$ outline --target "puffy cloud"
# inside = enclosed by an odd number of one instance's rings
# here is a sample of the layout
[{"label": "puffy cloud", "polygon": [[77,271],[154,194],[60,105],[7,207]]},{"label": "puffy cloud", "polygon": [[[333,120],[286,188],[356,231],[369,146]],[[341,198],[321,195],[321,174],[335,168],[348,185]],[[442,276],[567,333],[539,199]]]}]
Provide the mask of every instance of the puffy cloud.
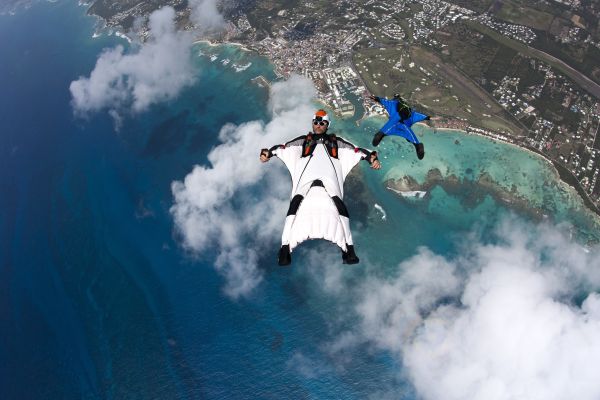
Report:
[{"label": "puffy cloud", "polygon": [[[199,254],[210,248],[216,248],[218,253],[215,266],[226,279],[225,292],[234,298],[249,294],[261,281],[263,275],[257,267],[260,253],[264,250],[275,259],[278,248],[272,246],[281,233],[286,210],[288,206],[291,182],[283,164],[274,159],[266,165],[261,164],[258,158],[260,149],[284,142],[303,133],[305,126],[308,130],[314,109],[310,103],[315,93],[311,80],[293,75],[288,81],[276,83],[271,88],[271,104],[288,104],[288,107],[278,107],[270,122],[253,121],[239,125],[226,125],[220,130],[219,138],[222,143],[214,148],[208,155],[208,165],[198,165],[181,181],[172,182],[174,204],[171,209],[177,231],[180,235],[184,247],[194,254]],[[292,103],[286,103],[286,99],[291,96],[298,98]]]},{"label": "puffy cloud", "polygon": [[221,30],[225,27],[225,21],[218,9],[216,0],[188,0],[188,4],[191,9],[191,19],[198,30],[205,33],[210,32],[215,32]]},{"label": "puffy cloud", "polygon": [[[355,300],[353,308],[360,321],[357,329],[343,332],[331,347],[333,353],[365,342],[398,356],[418,392],[424,399],[600,399],[600,382],[597,372],[600,366],[600,296],[591,289],[598,289],[599,260],[597,251],[588,252],[570,241],[557,229],[547,226],[534,228],[509,220],[500,227],[494,243],[473,242],[465,247],[465,256],[455,260],[447,260],[425,249],[399,266],[399,275],[386,278],[372,278],[355,290],[348,289]],[[581,305],[576,301],[583,295]]]},{"label": "puffy cloud", "polygon": [[170,7],[164,7],[152,13],[149,20],[150,39],[133,52],[125,54],[123,46],[105,50],[99,57],[95,67],[89,77],[81,77],[70,85],[73,106],[76,112],[83,113],[105,109],[112,110],[112,114],[121,109],[130,107],[137,112],[145,110],[152,104],[174,98],[182,89],[195,81],[195,74],[191,61],[192,33],[175,30],[175,11]]}]

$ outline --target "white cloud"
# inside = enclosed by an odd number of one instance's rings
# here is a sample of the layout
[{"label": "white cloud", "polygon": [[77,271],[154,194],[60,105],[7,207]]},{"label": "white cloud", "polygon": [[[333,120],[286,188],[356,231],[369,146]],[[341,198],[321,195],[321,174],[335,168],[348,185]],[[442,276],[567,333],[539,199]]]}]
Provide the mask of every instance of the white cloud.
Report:
[{"label": "white cloud", "polygon": [[139,112],[145,110],[152,104],[174,98],[183,88],[192,84],[195,80],[195,73],[191,61],[192,33],[175,30],[175,11],[170,7],[164,7],[152,13],[149,21],[150,39],[135,51],[125,54],[123,46],[105,50],[99,57],[95,67],[89,77],[81,77],[70,85],[73,106],[76,112],[84,113],[106,109],[113,111],[131,107],[132,111]]},{"label": "white cloud", "polygon": [[205,33],[209,32],[213,32],[221,30],[225,27],[225,21],[218,9],[216,0],[188,0],[188,3],[191,9],[191,19],[198,30]]},{"label": "white cloud", "polygon": [[[310,104],[315,92],[311,80],[293,75],[288,81],[276,83],[272,86],[271,104],[283,103],[290,107],[277,107],[277,112],[269,123],[255,121],[238,125],[225,125],[218,136],[222,143],[214,148],[208,155],[208,165],[198,165],[181,181],[172,182],[174,201],[171,211],[183,244],[190,252],[198,254],[213,248],[217,250],[218,256],[215,266],[227,280],[225,292],[234,298],[248,294],[261,282],[262,274],[257,267],[259,256],[266,254],[276,258],[283,223],[288,205],[291,182],[283,164],[275,159],[264,165],[259,162],[260,149],[284,142],[303,133],[309,128],[314,108]],[[298,99],[293,103],[286,103],[285,99],[294,95]]]},{"label": "white cloud", "polygon": [[[600,296],[589,289],[598,289],[600,264],[597,251],[587,253],[554,228],[547,226],[532,228],[510,219],[498,229],[498,240],[494,245],[475,241],[465,246],[465,256],[455,260],[447,260],[425,249],[399,266],[400,274],[387,278],[372,278],[357,289],[347,288],[350,299],[357,299],[352,306],[360,322],[357,329],[340,333],[339,338],[331,347],[332,352],[341,352],[349,346],[369,343],[398,357],[423,399],[600,399],[600,380],[597,372],[600,368]],[[580,307],[572,300],[588,292]]]}]

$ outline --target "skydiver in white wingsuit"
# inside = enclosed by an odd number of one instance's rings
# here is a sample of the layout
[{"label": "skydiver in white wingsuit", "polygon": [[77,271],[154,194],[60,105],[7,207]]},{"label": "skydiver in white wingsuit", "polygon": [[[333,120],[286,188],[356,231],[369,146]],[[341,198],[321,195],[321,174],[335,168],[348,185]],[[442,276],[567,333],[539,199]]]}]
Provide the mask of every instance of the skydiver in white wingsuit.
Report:
[{"label": "skydiver in white wingsuit", "polygon": [[292,187],[291,200],[282,235],[282,243],[278,258],[279,265],[289,265],[291,261],[291,253],[298,244],[308,239],[326,239],[338,245],[342,251],[342,259],[344,264],[357,264],[359,260],[355,253],[350,228],[348,211],[343,201],[343,186],[345,178],[356,164],[361,160],[367,161],[373,169],[377,170],[381,168],[376,152],[357,147],[340,137],[326,133],[330,123],[328,115],[324,110],[317,110],[312,121],[312,132],[294,139],[284,144],[261,150],[260,159],[263,163],[268,161],[272,156],[276,156],[284,162],[292,177]]}]

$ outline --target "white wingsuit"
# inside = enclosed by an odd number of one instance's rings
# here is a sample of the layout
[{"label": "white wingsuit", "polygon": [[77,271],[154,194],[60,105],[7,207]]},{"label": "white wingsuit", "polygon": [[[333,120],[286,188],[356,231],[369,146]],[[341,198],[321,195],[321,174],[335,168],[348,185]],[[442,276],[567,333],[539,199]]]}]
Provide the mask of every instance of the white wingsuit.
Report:
[{"label": "white wingsuit", "polygon": [[350,229],[349,216],[343,201],[343,191],[344,180],[352,169],[360,160],[365,159],[371,163],[376,159],[376,153],[355,146],[351,143],[334,135],[310,133],[282,145],[274,146],[268,150],[268,157],[275,156],[282,160],[290,172],[292,180],[291,200],[282,235],[282,247],[289,246],[290,253],[298,244],[308,239],[325,239],[337,244],[342,250],[345,263],[349,253],[356,261],[350,263],[359,262],[354,253],[352,235]]}]

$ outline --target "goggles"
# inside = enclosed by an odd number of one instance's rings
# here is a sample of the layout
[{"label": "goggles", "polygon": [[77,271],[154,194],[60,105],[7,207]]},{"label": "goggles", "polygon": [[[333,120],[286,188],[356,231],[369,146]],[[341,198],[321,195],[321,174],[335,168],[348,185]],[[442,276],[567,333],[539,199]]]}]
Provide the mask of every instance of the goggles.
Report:
[{"label": "goggles", "polygon": [[313,125],[315,125],[324,126],[329,124],[329,122],[322,117],[320,116],[316,116],[313,120]]}]

